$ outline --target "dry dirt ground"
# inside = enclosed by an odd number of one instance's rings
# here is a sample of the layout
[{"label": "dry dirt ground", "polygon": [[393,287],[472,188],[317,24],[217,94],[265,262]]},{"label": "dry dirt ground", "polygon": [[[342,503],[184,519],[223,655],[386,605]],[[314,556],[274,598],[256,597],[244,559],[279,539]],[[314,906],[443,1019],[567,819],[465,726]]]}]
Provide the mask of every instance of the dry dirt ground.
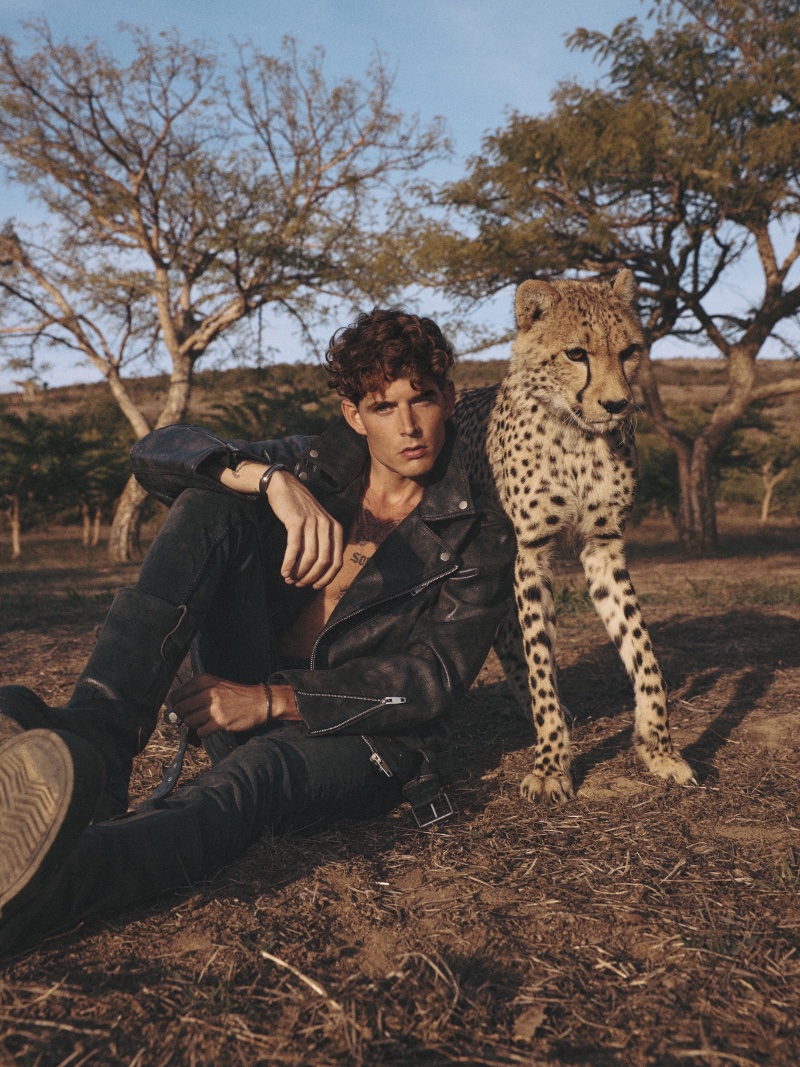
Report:
[{"label": "dry dirt ground", "polygon": [[[0,968],[0,1064],[57,1065],[409,1064],[796,1065],[800,1060],[800,789],[797,776],[800,713],[800,530],[727,536],[720,559],[684,562],[662,529],[635,533],[631,568],[669,685],[675,738],[697,770],[700,787],[685,790],[650,779],[634,764],[629,748],[632,700],[624,673],[588,602],[574,564],[562,564],[558,587],[562,694],[575,717],[577,799],[566,808],[536,809],[520,798],[517,786],[528,766],[529,729],[517,715],[492,658],[458,711],[456,818],[434,831],[417,830],[407,809],[262,842],[212,882],[121,915],[91,922]],[[112,569],[67,545],[33,546],[23,569],[0,562],[0,680],[28,683],[54,702],[68,694],[114,588],[131,582],[136,569]],[[161,731],[137,767],[136,795],[148,792],[170,756],[175,739]]]}]

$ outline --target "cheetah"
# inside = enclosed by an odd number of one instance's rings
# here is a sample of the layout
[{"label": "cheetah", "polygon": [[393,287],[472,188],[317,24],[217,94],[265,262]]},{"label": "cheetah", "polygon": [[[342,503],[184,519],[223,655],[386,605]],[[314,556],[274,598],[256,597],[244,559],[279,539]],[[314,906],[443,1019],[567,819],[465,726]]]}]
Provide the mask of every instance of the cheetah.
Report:
[{"label": "cheetah", "polygon": [[569,735],[557,688],[554,658],[555,618],[550,557],[557,537],[571,532],[578,549],[593,603],[618,650],[635,691],[634,749],[646,767],[658,777],[694,784],[693,770],[674,750],[669,727],[666,688],[626,566],[622,534],[634,500],[636,469],[630,384],[644,350],[644,337],[634,306],[636,287],[632,271],[622,270],[611,284],[567,280],[522,282],[514,298],[517,329],[508,374],[500,386],[466,391],[460,396],[454,414],[470,474],[481,490],[495,494],[516,531],[515,612],[499,627],[494,646],[509,685],[523,707],[530,708],[536,735],[533,768],[520,785],[525,798],[564,802],[572,796]]}]

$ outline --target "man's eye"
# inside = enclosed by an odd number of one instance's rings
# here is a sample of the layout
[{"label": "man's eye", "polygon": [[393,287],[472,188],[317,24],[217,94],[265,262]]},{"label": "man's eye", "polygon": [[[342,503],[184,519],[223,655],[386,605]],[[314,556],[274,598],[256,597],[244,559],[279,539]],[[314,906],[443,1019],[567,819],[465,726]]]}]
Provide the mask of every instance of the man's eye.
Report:
[{"label": "man's eye", "polygon": [[567,349],[565,353],[570,360],[575,362],[587,359],[588,353],[584,348],[578,347]]}]

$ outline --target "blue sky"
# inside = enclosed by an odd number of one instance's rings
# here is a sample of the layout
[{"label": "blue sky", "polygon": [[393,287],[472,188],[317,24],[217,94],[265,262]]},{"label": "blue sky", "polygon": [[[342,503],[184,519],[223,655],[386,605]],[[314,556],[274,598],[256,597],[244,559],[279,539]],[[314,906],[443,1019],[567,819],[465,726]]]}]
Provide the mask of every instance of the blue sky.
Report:
[{"label": "blue sky", "polygon": [[[408,114],[418,113],[422,123],[443,115],[455,146],[453,160],[436,166],[436,178],[454,178],[463,173],[465,159],[479,151],[483,134],[500,126],[511,108],[535,114],[546,110],[551,92],[564,79],[594,80],[600,73],[587,57],[569,52],[563,38],[578,26],[608,30],[629,15],[645,16],[647,8],[638,0],[406,0],[241,0],[235,3],[203,0],[0,0],[0,33],[18,39],[23,20],[44,16],[57,39],[67,36],[74,40],[97,37],[117,52],[127,39],[117,31],[122,21],[148,27],[151,32],[176,27],[184,38],[199,37],[224,50],[232,41],[250,38],[265,52],[276,51],[284,34],[295,35],[304,47],[324,46],[328,77],[361,76],[376,49],[382,52],[395,77],[394,104]],[[0,219],[13,215],[22,220],[31,213],[22,194],[0,181]],[[97,377],[91,369],[76,367],[70,355],[45,375],[52,385]],[[503,328],[509,325],[511,302],[510,292],[483,315]],[[284,327],[277,328],[277,345],[287,358],[303,354],[298,344]],[[9,388],[9,376],[0,371],[0,392]]]},{"label": "blue sky", "polygon": [[423,119],[442,114],[449,122],[458,156],[463,157],[477,151],[483,132],[498,125],[508,107],[535,114],[547,108],[549,96],[560,78],[593,78],[598,71],[588,58],[568,51],[563,37],[580,25],[607,30],[629,15],[645,16],[647,9],[639,0],[427,0],[242,0],[232,4],[209,0],[45,0],[0,0],[0,33],[17,37],[23,20],[38,16],[46,17],[56,37],[97,37],[113,46],[121,21],[147,26],[153,32],[177,26],[184,37],[200,37],[223,48],[229,41],[250,38],[265,52],[276,50],[284,33],[294,34],[305,46],[324,45],[328,69],[333,76],[360,75],[375,48],[382,50],[396,74],[396,103],[406,112],[418,112]]},{"label": "blue sky", "polygon": [[[184,38],[198,37],[223,50],[234,40],[250,38],[264,52],[276,51],[284,33],[296,36],[304,47],[324,46],[328,77],[361,76],[376,49],[381,51],[395,76],[394,104],[408,114],[417,113],[424,124],[435,116],[444,116],[454,142],[454,159],[435,168],[436,178],[455,178],[464,172],[464,160],[479,151],[483,134],[500,126],[511,109],[533,114],[547,110],[550,96],[560,81],[573,78],[589,84],[602,74],[588,56],[568,51],[564,37],[580,25],[606,31],[629,16],[646,17],[650,4],[634,0],[404,0],[240,0],[233,4],[210,0],[49,0],[0,0],[0,33],[19,38],[23,20],[44,16],[56,37],[77,40],[96,37],[117,51],[125,47],[126,38],[117,31],[121,21],[146,26],[153,32],[176,26]],[[30,210],[21,194],[0,182],[0,219],[12,215],[23,220]],[[93,378],[93,371],[75,367],[70,358],[47,375],[51,384]],[[510,323],[511,292],[483,312],[484,320],[505,329]],[[286,358],[303,354],[296,340],[282,327],[276,341]],[[0,370],[0,392],[9,387]]]}]

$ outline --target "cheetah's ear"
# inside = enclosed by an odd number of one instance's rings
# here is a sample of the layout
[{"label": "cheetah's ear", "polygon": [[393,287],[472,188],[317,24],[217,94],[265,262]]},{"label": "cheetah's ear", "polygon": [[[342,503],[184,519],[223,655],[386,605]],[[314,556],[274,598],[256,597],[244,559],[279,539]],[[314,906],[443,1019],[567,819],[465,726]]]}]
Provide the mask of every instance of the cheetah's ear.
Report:
[{"label": "cheetah's ear", "polygon": [[520,330],[527,330],[547,310],[556,305],[561,298],[555,287],[547,282],[534,280],[526,280],[518,287],[515,300],[515,314],[517,324]]},{"label": "cheetah's ear", "polygon": [[637,286],[633,272],[629,268],[624,268],[616,276],[612,284],[612,292],[620,299],[627,303],[632,304],[635,302],[637,294]]}]

